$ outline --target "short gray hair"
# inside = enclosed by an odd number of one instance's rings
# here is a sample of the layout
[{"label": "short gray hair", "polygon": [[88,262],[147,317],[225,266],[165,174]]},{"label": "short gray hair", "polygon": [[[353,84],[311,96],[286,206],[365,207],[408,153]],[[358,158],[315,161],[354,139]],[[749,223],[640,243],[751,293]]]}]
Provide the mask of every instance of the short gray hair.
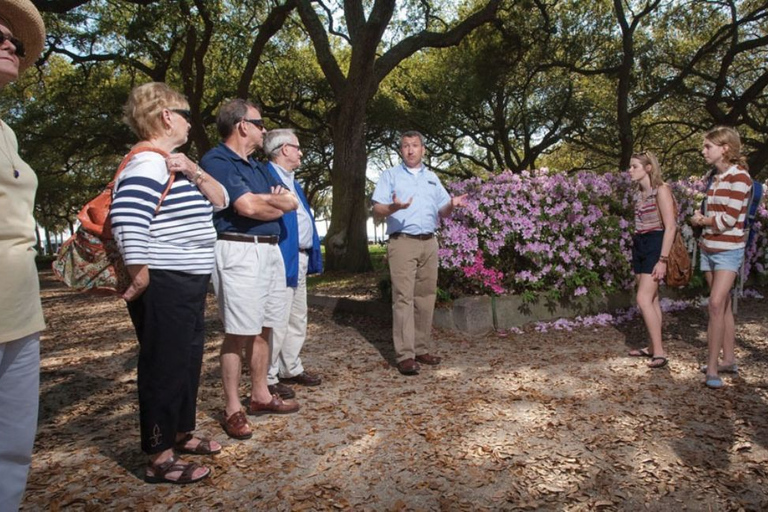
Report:
[{"label": "short gray hair", "polygon": [[263,150],[269,159],[276,157],[282,147],[291,142],[296,138],[295,131],[289,128],[281,128],[277,129],[271,130],[265,135],[263,143]]},{"label": "short gray hair", "polygon": [[400,148],[402,145],[404,138],[413,138],[415,137],[419,139],[422,146],[426,145],[425,144],[424,137],[421,133],[417,131],[411,130],[412,131],[407,131],[401,134],[399,144]]},{"label": "short gray hair", "polygon": [[286,144],[290,144],[294,138],[299,139],[296,136],[296,132],[289,128],[276,128],[276,129],[268,131],[264,138],[264,152],[270,160],[277,156],[280,151]]}]

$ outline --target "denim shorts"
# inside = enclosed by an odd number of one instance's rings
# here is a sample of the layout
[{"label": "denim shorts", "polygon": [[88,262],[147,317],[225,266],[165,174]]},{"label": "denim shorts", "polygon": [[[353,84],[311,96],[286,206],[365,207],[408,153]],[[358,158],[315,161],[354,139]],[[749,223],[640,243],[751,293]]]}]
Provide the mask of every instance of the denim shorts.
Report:
[{"label": "denim shorts", "polygon": [[706,272],[720,270],[728,270],[739,274],[745,253],[745,248],[736,249],[718,252],[708,252],[702,249],[701,252],[701,271]]},{"label": "denim shorts", "polygon": [[635,235],[633,239],[632,258],[632,263],[634,274],[651,274],[661,254],[661,250],[664,232],[663,230],[659,230]]}]

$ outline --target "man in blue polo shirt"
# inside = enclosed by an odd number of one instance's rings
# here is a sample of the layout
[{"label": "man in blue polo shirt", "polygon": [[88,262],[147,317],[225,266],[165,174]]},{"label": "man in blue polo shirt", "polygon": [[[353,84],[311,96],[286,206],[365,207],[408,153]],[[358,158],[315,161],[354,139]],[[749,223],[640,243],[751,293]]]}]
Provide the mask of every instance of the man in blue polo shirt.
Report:
[{"label": "man in blue polo shirt", "polygon": [[393,337],[398,371],[405,375],[417,375],[420,370],[420,364],[438,365],[442,358],[430,354],[431,330],[436,296],[438,265],[438,245],[435,234],[439,224],[439,218],[450,215],[455,207],[464,206],[466,195],[451,197],[445,189],[436,174],[426,169],[422,162],[425,148],[422,133],[410,131],[402,134],[400,144],[403,163],[387,170],[381,175],[373,194],[373,213],[376,218],[386,218],[389,239],[387,252],[392,284],[393,318]]},{"label": "man in blue polo shirt", "polygon": [[278,244],[280,232],[279,220],[285,212],[293,211],[299,206],[296,196],[271,177],[267,169],[251,157],[252,153],[263,145],[264,126],[260,111],[253,103],[237,98],[223,105],[217,117],[217,127],[223,141],[201,158],[200,165],[227,189],[231,206],[213,216],[218,236],[215,251],[216,261],[213,280],[225,333],[220,355],[225,404],[222,425],[229,436],[238,439],[246,439],[253,435],[242,408],[239,392],[242,353],[244,347],[250,369],[251,393],[248,414],[254,415],[294,413],[300,408],[297,403],[271,394],[267,386],[267,371],[270,363],[268,342],[272,328],[285,321],[284,291],[285,287],[285,270]]}]

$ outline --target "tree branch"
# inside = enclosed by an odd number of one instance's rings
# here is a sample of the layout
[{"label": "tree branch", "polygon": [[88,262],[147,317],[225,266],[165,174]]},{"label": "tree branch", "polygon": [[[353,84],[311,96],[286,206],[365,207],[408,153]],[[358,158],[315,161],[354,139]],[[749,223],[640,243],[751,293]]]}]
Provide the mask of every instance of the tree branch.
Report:
[{"label": "tree branch", "polygon": [[54,53],[66,56],[75,64],[80,64],[94,62],[108,62],[112,61],[119,62],[125,62],[144,73],[150,77],[154,77],[156,72],[155,70],[140,61],[126,57],[116,53],[102,54],[94,54],[82,55],[76,54],[66,49],[58,47],[53,43],[46,52],[44,56]]},{"label": "tree branch", "polygon": [[459,44],[464,37],[476,28],[494,19],[501,0],[490,0],[486,6],[468,17],[452,29],[442,33],[424,31],[404,39],[394,46],[378,59],[375,65],[374,71],[377,83],[381,82],[398,64],[421,49],[429,47],[436,48],[443,48]]},{"label": "tree branch", "polygon": [[[344,14],[349,34],[350,44],[353,45],[357,42],[361,30],[364,26],[366,21],[364,15],[362,4],[359,0],[344,0],[343,3]],[[327,10],[327,14],[329,18],[329,33],[333,27],[332,16],[329,9]],[[325,6],[321,1],[321,5]]]},{"label": "tree branch", "polygon": [[299,15],[312,41],[318,61],[323,71],[326,78],[337,97],[341,96],[343,92],[346,80],[331,50],[328,37],[320,20],[312,5],[311,0],[297,0]]},{"label": "tree branch", "polygon": [[252,45],[244,68],[237,86],[237,97],[242,98],[247,98],[250,86],[252,82],[256,69],[268,42],[283,26],[290,13],[296,8],[296,0],[286,0],[285,4],[274,7],[269,13],[263,24],[260,27],[257,35]]},{"label": "tree branch", "polygon": [[[62,14],[86,4],[92,0],[33,0],[34,5],[42,12],[46,12]],[[161,1],[159,0],[123,0],[127,3],[130,3],[138,5],[148,5]]]}]

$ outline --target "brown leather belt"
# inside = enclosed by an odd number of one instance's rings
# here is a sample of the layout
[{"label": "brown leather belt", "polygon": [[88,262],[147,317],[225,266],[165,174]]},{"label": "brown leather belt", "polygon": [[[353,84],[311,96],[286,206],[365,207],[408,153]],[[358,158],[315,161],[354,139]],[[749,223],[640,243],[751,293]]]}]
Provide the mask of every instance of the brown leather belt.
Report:
[{"label": "brown leather belt", "polygon": [[224,233],[217,234],[217,239],[220,240],[249,243],[264,243],[273,245],[278,243],[279,239],[277,235],[262,236],[244,235],[239,235]]},{"label": "brown leather belt", "polygon": [[435,236],[434,233],[421,234],[417,235],[408,234],[408,233],[397,232],[389,235],[389,238],[396,239],[402,237],[413,239],[422,240],[422,241],[431,239]]}]

